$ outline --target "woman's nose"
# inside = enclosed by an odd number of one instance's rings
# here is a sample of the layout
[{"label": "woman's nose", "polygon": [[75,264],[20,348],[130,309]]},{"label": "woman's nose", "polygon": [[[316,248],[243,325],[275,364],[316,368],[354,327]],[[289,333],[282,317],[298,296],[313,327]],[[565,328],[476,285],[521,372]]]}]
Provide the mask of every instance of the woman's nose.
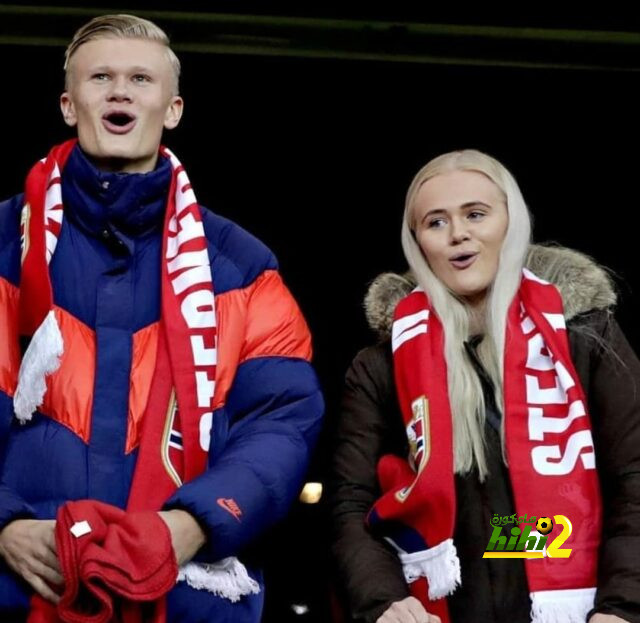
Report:
[{"label": "woman's nose", "polygon": [[457,244],[464,241],[469,239],[470,237],[468,226],[468,223],[463,219],[452,219],[450,227],[450,234],[452,243]]}]

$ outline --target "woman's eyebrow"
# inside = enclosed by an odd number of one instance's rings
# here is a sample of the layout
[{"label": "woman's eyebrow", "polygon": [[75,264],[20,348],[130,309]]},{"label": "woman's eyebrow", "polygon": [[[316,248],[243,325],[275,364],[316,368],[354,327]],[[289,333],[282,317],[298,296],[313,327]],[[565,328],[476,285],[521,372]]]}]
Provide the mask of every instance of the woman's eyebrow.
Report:
[{"label": "woman's eyebrow", "polygon": [[492,205],[479,200],[476,200],[472,201],[466,202],[460,206],[462,209],[466,209],[471,208],[477,206],[483,206],[487,208],[492,209]]}]

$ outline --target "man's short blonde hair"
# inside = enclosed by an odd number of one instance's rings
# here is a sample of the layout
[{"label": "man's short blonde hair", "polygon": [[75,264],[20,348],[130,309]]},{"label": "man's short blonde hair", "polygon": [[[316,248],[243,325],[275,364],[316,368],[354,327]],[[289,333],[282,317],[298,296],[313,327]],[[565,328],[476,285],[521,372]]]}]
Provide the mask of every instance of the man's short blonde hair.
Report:
[{"label": "man's short blonde hair", "polygon": [[113,14],[96,17],[83,26],[76,32],[65,53],[65,83],[68,87],[70,62],[72,57],[81,45],[93,40],[109,38],[120,39],[139,39],[157,42],[165,46],[168,59],[171,65],[174,76],[174,94],[178,93],[179,88],[180,62],[170,46],[169,38],[163,30],[151,21],[133,15],[123,14]]}]

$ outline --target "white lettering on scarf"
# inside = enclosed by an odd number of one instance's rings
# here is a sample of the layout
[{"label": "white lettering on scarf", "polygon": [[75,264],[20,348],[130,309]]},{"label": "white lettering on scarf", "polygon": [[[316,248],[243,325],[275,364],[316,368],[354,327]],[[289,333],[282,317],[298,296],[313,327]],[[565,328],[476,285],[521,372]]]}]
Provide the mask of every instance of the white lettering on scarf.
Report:
[{"label": "white lettering on scarf", "polygon": [[[528,406],[528,431],[530,441],[545,441],[546,436],[565,432],[569,428],[573,421],[586,415],[585,406],[581,400],[576,400],[569,404],[567,415],[563,417],[553,417],[545,414],[544,405],[565,405],[569,402],[568,391],[575,386],[575,381],[562,363],[558,361],[554,361],[546,347],[541,333],[535,331],[528,339],[528,350],[526,367],[528,372],[525,376],[526,384],[526,398]],[[591,430],[581,430],[570,435],[567,441],[563,453],[559,444],[548,444],[535,446],[531,452],[532,464],[537,473],[544,475],[565,475],[571,473],[580,459],[585,469],[595,469],[595,460]],[[564,318],[559,314],[543,314],[555,331],[566,329]],[[529,317],[525,317],[520,324],[525,335],[534,332],[535,326]],[[549,388],[548,375],[550,371],[554,372],[554,384]],[[547,382],[543,382],[543,376],[547,376]]]},{"label": "white lettering on scarf", "polygon": [[[206,340],[211,338],[211,330],[216,328],[215,301],[212,283],[210,263],[203,224],[194,212],[194,207],[198,210],[196,198],[185,171],[181,169],[177,174],[175,199],[176,211],[170,220],[166,254],[168,274],[175,295],[180,299],[180,311],[188,327],[193,332],[189,339],[195,368],[195,380],[197,404],[198,408],[208,410],[199,416],[200,446],[206,452],[209,448],[212,415],[211,408],[215,390],[215,367],[217,363],[217,351],[214,337],[212,344],[207,344]],[[203,248],[196,250],[184,248],[188,242],[201,240]],[[170,151],[166,150],[175,169],[182,166]]]}]

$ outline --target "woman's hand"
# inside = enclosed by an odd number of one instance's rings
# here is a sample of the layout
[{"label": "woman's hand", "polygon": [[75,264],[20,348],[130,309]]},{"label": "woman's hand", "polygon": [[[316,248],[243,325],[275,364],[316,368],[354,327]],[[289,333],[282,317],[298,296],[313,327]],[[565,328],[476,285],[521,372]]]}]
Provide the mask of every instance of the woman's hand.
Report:
[{"label": "woman's hand", "polygon": [[28,582],[37,593],[47,600],[57,604],[60,598],[54,589],[62,588],[63,580],[56,551],[55,532],[55,520],[47,520],[17,519],[7,524],[0,533],[0,553],[10,568]]},{"label": "woman's hand", "polygon": [[402,600],[392,603],[382,615],[378,618],[376,623],[441,623],[441,619],[437,616],[427,612],[419,600],[413,597],[408,597]]},{"label": "woman's hand", "polygon": [[628,621],[619,617],[615,615],[610,614],[596,613],[589,619],[589,623],[629,623]]}]

